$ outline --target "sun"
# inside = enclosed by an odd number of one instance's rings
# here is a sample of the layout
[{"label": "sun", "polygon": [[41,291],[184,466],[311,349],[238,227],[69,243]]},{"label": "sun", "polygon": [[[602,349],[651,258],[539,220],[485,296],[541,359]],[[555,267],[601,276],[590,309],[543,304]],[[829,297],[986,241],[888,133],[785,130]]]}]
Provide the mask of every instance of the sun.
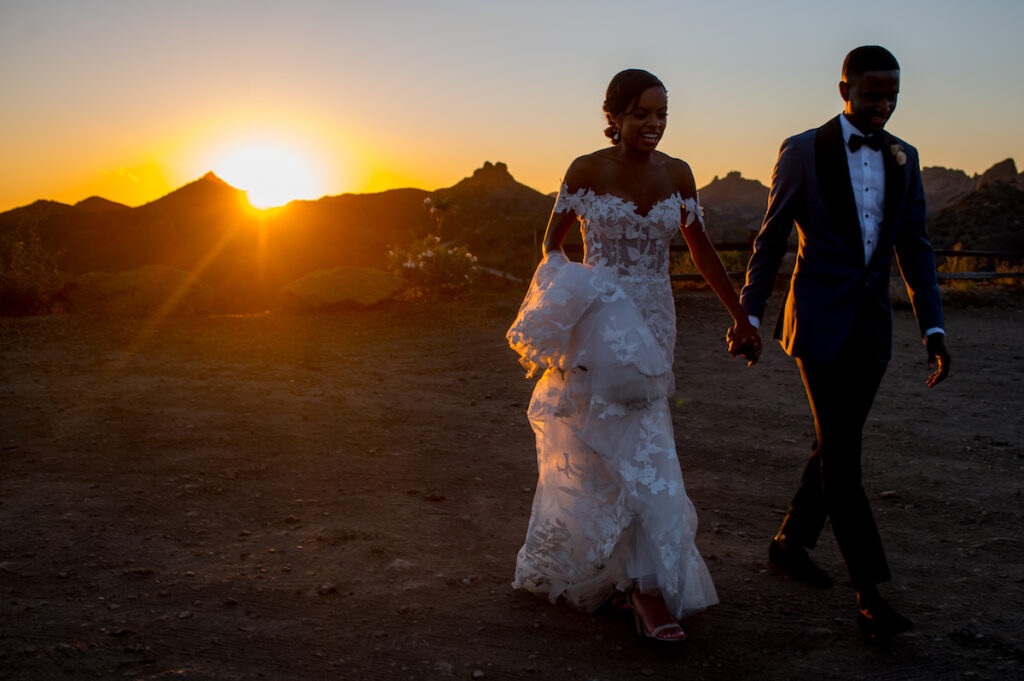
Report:
[{"label": "sun", "polygon": [[316,199],[323,195],[323,183],[310,159],[299,150],[284,144],[260,142],[238,144],[223,152],[213,164],[213,171],[229,184],[246,192],[250,204],[256,208],[263,209],[281,206],[295,199]]}]

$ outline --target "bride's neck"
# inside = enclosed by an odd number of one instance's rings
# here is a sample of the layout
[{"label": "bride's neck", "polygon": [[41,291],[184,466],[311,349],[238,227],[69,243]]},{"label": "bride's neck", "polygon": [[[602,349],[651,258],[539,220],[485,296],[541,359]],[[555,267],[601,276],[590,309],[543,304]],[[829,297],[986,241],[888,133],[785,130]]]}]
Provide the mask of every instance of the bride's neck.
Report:
[{"label": "bride's neck", "polygon": [[631,165],[635,165],[639,166],[649,163],[653,155],[653,150],[642,150],[630,147],[620,142],[617,146],[617,156],[621,162]]}]

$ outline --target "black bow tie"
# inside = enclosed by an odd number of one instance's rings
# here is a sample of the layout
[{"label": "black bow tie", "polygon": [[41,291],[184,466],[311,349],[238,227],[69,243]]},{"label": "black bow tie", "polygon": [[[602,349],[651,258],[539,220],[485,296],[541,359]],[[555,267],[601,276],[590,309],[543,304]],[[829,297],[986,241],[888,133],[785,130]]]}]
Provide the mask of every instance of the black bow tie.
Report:
[{"label": "black bow tie", "polygon": [[865,137],[855,133],[850,136],[848,143],[850,150],[855,152],[862,146],[866,146],[876,151],[881,150],[883,143],[883,136],[876,134]]}]

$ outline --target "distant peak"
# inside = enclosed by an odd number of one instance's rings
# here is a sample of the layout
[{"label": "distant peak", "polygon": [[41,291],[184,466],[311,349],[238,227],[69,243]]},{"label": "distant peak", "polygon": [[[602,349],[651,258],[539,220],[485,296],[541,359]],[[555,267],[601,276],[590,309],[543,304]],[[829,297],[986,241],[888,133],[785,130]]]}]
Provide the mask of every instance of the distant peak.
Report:
[{"label": "distant peak", "polygon": [[976,181],[976,190],[995,183],[1015,184],[1017,177],[1017,169],[1014,161],[1011,157],[994,165],[983,173]]},{"label": "distant peak", "polygon": [[715,176],[711,182],[705,187],[700,190],[704,191],[709,189],[716,190],[714,189],[761,188],[767,189],[758,180],[744,178],[740,171],[733,170],[728,172],[724,177]]},{"label": "distant peak", "polygon": [[211,170],[204,174],[200,179],[204,181],[213,182],[224,185],[228,185],[228,183],[226,182]]},{"label": "distant peak", "polygon": [[492,164],[490,161],[485,161],[484,165],[480,168],[474,171],[473,178],[486,179],[493,180],[498,178],[511,180],[513,179],[508,170],[507,165],[503,162],[497,162]]},{"label": "distant peak", "polygon": [[74,208],[82,209],[94,212],[102,212],[114,210],[118,210],[128,208],[126,205],[112,201],[99,196],[91,196],[74,204]]},{"label": "distant peak", "polygon": [[238,189],[221,178],[214,171],[209,171],[200,178],[184,186],[186,187],[195,186],[197,187],[204,186],[209,188],[226,189],[238,192]]},{"label": "distant peak", "polygon": [[728,172],[724,177],[720,177],[717,175],[714,176],[712,183],[718,182],[735,181],[740,180],[744,180],[740,171],[734,170]]},{"label": "distant peak", "polygon": [[490,161],[485,161],[483,167],[474,172],[484,172],[493,171],[497,172],[508,173],[507,166],[504,162],[497,162],[492,164]]}]

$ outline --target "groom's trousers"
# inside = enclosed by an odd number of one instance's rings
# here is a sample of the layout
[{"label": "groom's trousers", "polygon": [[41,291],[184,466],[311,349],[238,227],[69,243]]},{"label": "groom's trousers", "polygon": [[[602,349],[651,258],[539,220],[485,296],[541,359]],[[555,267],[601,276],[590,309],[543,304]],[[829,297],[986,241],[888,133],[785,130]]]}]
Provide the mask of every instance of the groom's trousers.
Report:
[{"label": "groom's trousers", "polygon": [[891,578],[879,533],[861,479],[861,449],[862,431],[887,364],[880,360],[865,325],[856,324],[853,331],[834,358],[823,361],[796,358],[814,418],[816,438],[798,489],[780,532],[785,538],[807,548],[813,549],[828,517],[855,589],[860,590]]}]

